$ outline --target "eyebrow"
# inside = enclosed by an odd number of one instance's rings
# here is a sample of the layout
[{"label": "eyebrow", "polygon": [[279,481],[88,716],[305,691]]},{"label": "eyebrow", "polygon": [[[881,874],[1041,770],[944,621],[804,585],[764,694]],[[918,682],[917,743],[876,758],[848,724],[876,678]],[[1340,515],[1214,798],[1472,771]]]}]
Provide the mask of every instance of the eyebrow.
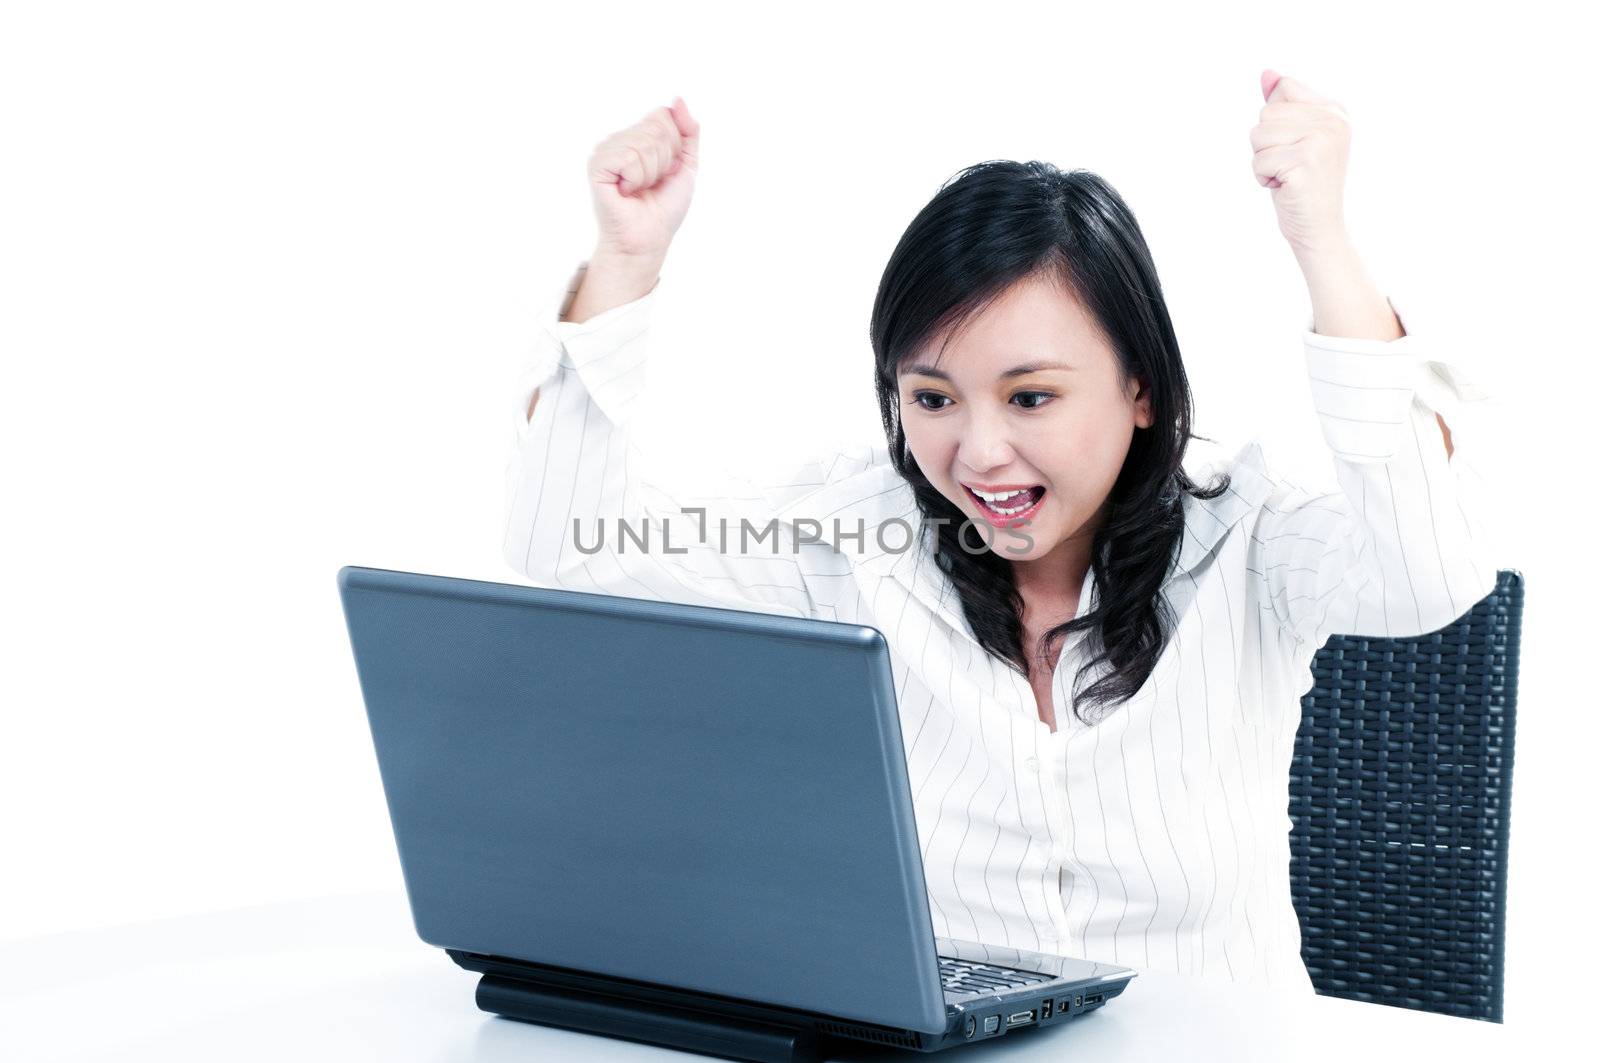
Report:
[{"label": "eyebrow", "polygon": [[[1076,370],[1076,366],[1052,362],[1030,362],[1004,370],[999,376],[1004,379],[1050,370],[1069,371]],[[947,381],[951,380],[949,374],[929,363],[918,363],[906,368],[901,375],[923,375]]]}]

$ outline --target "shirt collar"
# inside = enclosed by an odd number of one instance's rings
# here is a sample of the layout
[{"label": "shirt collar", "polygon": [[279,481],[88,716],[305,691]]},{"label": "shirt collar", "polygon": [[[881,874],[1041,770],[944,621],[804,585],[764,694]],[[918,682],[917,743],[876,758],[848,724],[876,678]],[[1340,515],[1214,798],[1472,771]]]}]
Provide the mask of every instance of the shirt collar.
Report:
[{"label": "shirt collar", "polygon": [[1209,501],[1185,495],[1185,532],[1177,560],[1167,578],[1168,582],[1190,573],[1211,555],[1230,529],[1241,520],[1264,505],[1274,487],[1259,440],[1250,440],[1229,459],[1208,461],[1189,475],[1201,488],[1210,487],[1215,473],[1226,472],[1231,478],[1226,492]]}]

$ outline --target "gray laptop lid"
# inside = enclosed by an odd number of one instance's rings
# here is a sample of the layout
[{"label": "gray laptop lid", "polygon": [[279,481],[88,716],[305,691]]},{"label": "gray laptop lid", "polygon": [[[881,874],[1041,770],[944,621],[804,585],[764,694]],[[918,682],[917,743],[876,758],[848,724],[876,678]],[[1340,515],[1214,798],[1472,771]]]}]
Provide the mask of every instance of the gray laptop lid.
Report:
[{"label": "gray laptop lid", "polygon": [[809,619],[347,566],[337,580],[417,934],[430,945],[533,961],[929,1032],[943,1031],[946,1018],[886,642],[875,628]]}]

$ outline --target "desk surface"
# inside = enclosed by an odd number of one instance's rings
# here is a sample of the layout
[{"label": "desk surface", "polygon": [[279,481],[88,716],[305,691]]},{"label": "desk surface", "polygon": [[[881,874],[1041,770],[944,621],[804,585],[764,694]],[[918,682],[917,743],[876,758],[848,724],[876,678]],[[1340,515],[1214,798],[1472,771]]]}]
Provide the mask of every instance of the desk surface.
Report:
[{"label": "desk surface", "polygon": [[[688,1060],[704,1057],[499,1018],[477,1009],[473,996],[477,977],[415,938],[403,893],[377,893],[331,897],[0,943],[0,1022],[9,1058],[34,1061],[294,1061],[371,1061]],[[924,1054],[866,1046],[838,1059],[883,1061],[1059,1058],[1065,1053],[1102,1063],[1126,1061],[1298,1061],[1427,1058],[1500,1060],[1533,1042],[1508,1026],[1339,999],[1245,990],[1231,983],[1143,971],[1120,997],[1075,1023],[1053,1029],[1022,1031],[979,1048]]]}]

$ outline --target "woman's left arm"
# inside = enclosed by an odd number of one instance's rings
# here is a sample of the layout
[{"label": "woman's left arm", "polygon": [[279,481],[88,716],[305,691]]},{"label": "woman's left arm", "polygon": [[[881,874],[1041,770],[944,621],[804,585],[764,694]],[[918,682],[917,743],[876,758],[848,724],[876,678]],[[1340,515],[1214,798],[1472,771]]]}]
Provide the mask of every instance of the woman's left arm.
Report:
[{"label": "woman's left arm", "polygon": [[[1404,329],[1367,272],[1344,226],[1343,198],[1350,139],[1349,119],[1343,107],[1294,79],[1281,77],[1269,69],[1262,73],[1261,87],[1266,103],[1250,136],[1257,182],[1273,190],[1273,200],[1281,233],[1289,243],[1308,285],[1313,311],[1313,330],[1321,335],[1386,341],[1403,337]],[[1454,452],[1450,432],[1442,416],[1436,414],[1448,457]]]},{"label": "woman's left arm", "polygon": [[1396,307],[1371,281],[1345,230],[1342,205],[1350,132],[1344,108],[1300,83],[1266,70],[1261,80],[1266,104],[1251,134],[1257,182],[1272,190],[1279,226],[1302,270],[1312,299],[1312,322],[1303,337],[1314,402],[1343,490],[1331,495],[1276,491],[1258,525],[1255,571],[1262,574],[1273,610],[1304,646],[1314,651],[1331,633],[1401,637],[1431,632],[1457,619],[1495,586],[1495,568],[1481,523],[1482,487],[1472,465],[1458,456],[1444,414],[1488,395],[1428,348],[1428,337],[1411,335]]}]

